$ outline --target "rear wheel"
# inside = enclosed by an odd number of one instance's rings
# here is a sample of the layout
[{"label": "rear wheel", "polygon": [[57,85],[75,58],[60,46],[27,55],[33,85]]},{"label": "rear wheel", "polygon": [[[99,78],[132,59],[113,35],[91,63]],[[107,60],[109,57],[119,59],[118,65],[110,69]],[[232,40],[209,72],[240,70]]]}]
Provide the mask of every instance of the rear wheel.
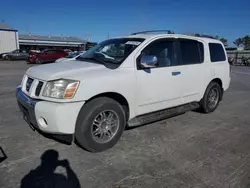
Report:
[{"label": "rear wheel", "polygon": [[79,114],[78,119],[76,125],[75,135],[77,143],[84,148],[89,151],[94,152],[98,152],[109,149],[115,145],[120,138],[124,130],[126,123],[126,118],[125,113],[121,105],[116,101],[110,98],[104,97],[100,97],[90,101],[84,105]]},{"label": "rear wheel", "polygon": [[214,111],[217,108],[222,97],[222,89],[219,84],[215,82],[211,82],[208,86],[203,97],[203,98],[200,103],[202,112],[206,113],[210,113]]}]

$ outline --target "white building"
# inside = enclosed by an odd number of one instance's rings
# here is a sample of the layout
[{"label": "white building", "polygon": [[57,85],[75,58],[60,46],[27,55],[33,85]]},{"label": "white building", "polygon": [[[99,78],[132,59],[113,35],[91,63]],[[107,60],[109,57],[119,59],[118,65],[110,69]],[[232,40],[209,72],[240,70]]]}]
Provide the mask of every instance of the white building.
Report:
[{"label": "white building", "polygon": [[96,43],[91,42],[81,39],[77,37],[49,36],[45,36],[29,34],[18,34],[18,30],[10,28],[7,23],[0,23],[0,54],[13,51],[14,50],[18,49],[35,50],[39,50],[52,48],[55,49],[59,49],[86,50],[90,48],[96,44]]},{"label": "white building", "polygon": [[0,54],[3,53],[12,51],[18,49],[19,47],[18,30],[10,28],[7,24],[3,23],[0,23]]}]

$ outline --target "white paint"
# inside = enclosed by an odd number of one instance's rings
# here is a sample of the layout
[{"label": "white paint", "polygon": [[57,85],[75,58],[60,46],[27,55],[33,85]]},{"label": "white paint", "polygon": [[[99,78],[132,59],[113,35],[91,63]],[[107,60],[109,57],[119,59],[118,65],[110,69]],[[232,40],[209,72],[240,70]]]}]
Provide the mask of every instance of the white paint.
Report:
[{"label": "white paint", "polygon": [[182,80],[181,75],[172,76],[172,72],[177,71],[178,67],[164,67],[160,68],[152,68],[149,74],[147,71],[141,70],[137,71],[137,86],[135,91],[136,97],[136,108],[137,110],[135,115],[139,115],[159,110],[173,106],[181,104],[181,90]]},{"label": "white paint", "polygon": [[[145,41],[129,55],[119,68],[115,69],[110,69],[101,64],[92,63],[81,61],[68,61],[57,63],[37,66],[29,69],[26,74],[38,80],[43,80],[45,83],[50,80],[61,79],[71,79],[80,81],[80,85],[73,99],[54,99],[41,96],[37,97],[33,94],[36,88],[37,81],[35,81],[30,92],[26,94],[35,98],[43,99],[45,101],[36,103],[35,112],[37,118],[44,117],[48,122],[48,126],[46,130],[41,127],[42,130],[49,132],[69,133],[73,133],[75,129],[75,123],[80,109],[84,102],[97,95],[108,92],[112,92],[120,94],[125,97],[129,105],[129,119],[142,114],[180,105],[190,102],[201,100],[208,85],[213,79],[218,78],[222,80],[223,89],[227,90],[230,83],[230,73],[228,61],[211,63],[208,46],[209,41],[222,44],[219,40],[180,35],[138,35],[137,38],[144,37]],[[201,64],[176,66],[160,68],[152,68],[149,73],[144,70],[137,70],[136,65],[136,59],[142,50],[153,41],[163,38],[174,38],[174,37],[198,40],[204,44],[204,63]],[[171,72],[180,72],[181,74],[173,76]],[[22,88],[25,89],[25,77]],[[131,38],[136,36],[127,36]]]},{"label": "white paint", "polygon": [[[58,134],[62,133],[69,134],[73,134],[75,129],[76,120],[79,112],[84,103],[85,102],[69,103],[55,103],[43,101],[42,102],[38,102],[35,106],[35,113],[36,119],[40,121],[38,121],[39,130],[40,129],[45,132]],[[39,120],[41,118],[42,118],[46,120],[47,124],[46,126],[44,121]]]},{"label": "white paint", "polygon": [[14,31],[4,31],[0,30],[0,53],[3,53],[10,52],[19,48],[18,33]]}]

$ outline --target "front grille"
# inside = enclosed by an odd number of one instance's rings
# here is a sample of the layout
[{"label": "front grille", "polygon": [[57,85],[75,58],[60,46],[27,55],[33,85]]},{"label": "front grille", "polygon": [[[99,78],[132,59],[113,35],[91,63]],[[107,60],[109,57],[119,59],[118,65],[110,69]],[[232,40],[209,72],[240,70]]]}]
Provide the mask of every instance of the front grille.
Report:
[{"label": "front grille", "polygon": [[43,85],[43,82],[39,81],[39,82],[35,91],[35,95],[38,96],[39,96]]},{"label": "front grille", "polygon": [[26,84],[26,91],[29,92],[32,84],[34,80],[35,79],[33,79],[29,77],[28,78]]}]

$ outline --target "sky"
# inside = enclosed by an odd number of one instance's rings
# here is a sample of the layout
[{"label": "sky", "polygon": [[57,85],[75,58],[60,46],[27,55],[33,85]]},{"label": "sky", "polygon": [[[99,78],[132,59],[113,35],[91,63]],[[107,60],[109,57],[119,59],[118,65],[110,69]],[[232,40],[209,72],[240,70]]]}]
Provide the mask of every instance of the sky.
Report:
[{"label": "sky", "polygon": [[99,42],[108,38],[129,34],[136,31],[160,29],[168,29],[172,30],[176,33],[199,33],[219,36],[228,39],[230,47],[235,39],[246,35],[250,35],[250,0],[191,0],[117,0],[76,0],[72,1],[68,0],[43,0],[39,1],[31,0],[2,0],[0,6],[0,21],[4,20],[7,23],[12,27],[18,29],[20,34],[29,33],[36,35],[71,36],[79,37],[85,39],[87,35],[92,42]]}]

